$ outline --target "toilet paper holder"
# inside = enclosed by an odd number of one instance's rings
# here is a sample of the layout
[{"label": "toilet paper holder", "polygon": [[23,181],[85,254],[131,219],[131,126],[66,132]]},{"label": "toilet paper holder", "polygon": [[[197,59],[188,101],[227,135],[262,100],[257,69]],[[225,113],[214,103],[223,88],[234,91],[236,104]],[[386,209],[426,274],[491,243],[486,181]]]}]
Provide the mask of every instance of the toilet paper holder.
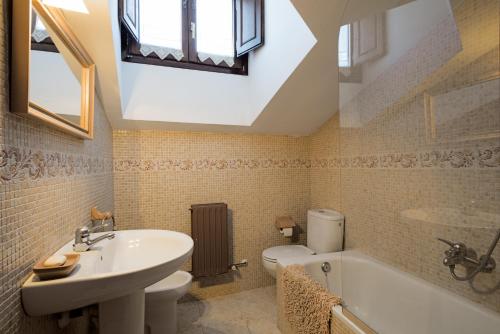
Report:
[{"label": "toilet paper holder", "polygon": [[291,237],[293,236],[293,232],[296,225],[296,224],[292,217],[290,216],[280,216],[276,218],[275,224],[276,228],[280,231],[280,233],[286,237]]},{"label": "toilet paper holder", "polygon": [[293,227],[289,227],[285,228],[280,228],[279,230],[282,235],[286,237],[292,237],[293,235]]}]

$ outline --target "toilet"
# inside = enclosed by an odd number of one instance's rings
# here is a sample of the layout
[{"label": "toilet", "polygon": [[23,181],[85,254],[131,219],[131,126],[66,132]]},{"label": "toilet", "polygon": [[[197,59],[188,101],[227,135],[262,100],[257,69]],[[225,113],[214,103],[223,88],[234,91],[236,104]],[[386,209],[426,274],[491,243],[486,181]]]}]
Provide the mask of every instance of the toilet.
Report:
[{"label": "toilet", "polygon": [[328,209],[310,209],[307,215],[307,247],[302,245],[292,245],[278,246],[265,249],[262,254],[262,259],[265,270],[273,277],[276,278],[276,265],[279,259],[285,258],[296,257],[325,253],[341,251],[343,243],[344,221],[344,216],[338,212]]},{"label": "toilet", "polygon": [[145,334],[173,334],[177,333],[177,301],[184,295],[185,295],[191,286],[192,278],[190,273],[183,271],[178,271],[145,289]]}]

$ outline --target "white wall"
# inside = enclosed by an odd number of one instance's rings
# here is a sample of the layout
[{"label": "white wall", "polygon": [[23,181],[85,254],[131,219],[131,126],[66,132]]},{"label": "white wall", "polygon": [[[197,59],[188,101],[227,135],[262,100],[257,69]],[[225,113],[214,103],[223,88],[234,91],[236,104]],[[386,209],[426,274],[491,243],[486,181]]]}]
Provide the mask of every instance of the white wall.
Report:
[{"label": "white wall", "polygon": [[265,1],[265,46],[250,55],[248,76],[233,75],[129,63],[122,63],[122,92],[125,111],[124,119],[207,124],[217,124],[250,126],[286,80],[316,43],[316,39],[294,7],[290,0]]}]

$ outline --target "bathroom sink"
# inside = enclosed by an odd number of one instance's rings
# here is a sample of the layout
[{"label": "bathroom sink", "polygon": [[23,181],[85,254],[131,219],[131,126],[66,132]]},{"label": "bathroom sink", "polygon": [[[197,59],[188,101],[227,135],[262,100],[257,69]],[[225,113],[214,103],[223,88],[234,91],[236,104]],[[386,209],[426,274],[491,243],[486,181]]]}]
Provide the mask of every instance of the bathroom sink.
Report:
[{"label": "bathroom sink", "polygon": [[[22,286],[22,298],[24,309],[30,316],[38,316],[67,311],[92,304],[104,304],[118,301],[119,307],[128,303],[119,301],[129,295],[137,295],[138,304],[143,304],[144,288],[168,276],[176,271],[181,267],[191,254],[193,249],[193,241],[187,234],[163,230],[129,230],[125,231],[116,231],[114,239],[101,241],[86,252],[81,252],[79,263],[73,272],[67,277],[53,280],[41,281],[32,274]],[[54,254],[65,254],[73,252],[73,239]],[[94,233],[91,237],[96,237],[104,233]]]}]

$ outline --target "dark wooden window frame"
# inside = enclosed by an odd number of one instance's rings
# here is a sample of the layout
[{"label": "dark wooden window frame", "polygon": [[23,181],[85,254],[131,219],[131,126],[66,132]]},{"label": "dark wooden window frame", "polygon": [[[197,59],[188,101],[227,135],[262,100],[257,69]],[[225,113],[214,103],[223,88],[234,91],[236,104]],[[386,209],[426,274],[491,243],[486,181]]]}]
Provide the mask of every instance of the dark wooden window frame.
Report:
[{"label": "dark wooden window frame", "polygon": [[59,53],[59,51],[50,37],[49,37],[44,40],[40,42],[35,41],[32,37],[31,44],[31,48],[32,50],[50,52]]},{"label": "dark wooden window frame", "polygon": [[[122,60],[127,62],[180,68],[205,71],[231,74],[248,75],[248,53],[238,58],[235,54],[235,64],[231,67],[224,62],[217,65],[210,59],[203,61],[199,60],[196,51],[196,39],[191,38],[190,22],[196,22],[196,7],[195,9],[196,0],[185,0],[183,7],[182,18],[182,23],[183,27],[182,34],[184,58],[178,61],[170,54],[163,60],[153,53],[147,56],[143,56],[140,51],[140,45],[129,31],[124,27],[121,28]],[[234,5],[233,1],[233,15],[236,15]],[[234,17],[232,22],[236,22],[236,17]],[[236,37],[236,27],[234,33]]]}]

